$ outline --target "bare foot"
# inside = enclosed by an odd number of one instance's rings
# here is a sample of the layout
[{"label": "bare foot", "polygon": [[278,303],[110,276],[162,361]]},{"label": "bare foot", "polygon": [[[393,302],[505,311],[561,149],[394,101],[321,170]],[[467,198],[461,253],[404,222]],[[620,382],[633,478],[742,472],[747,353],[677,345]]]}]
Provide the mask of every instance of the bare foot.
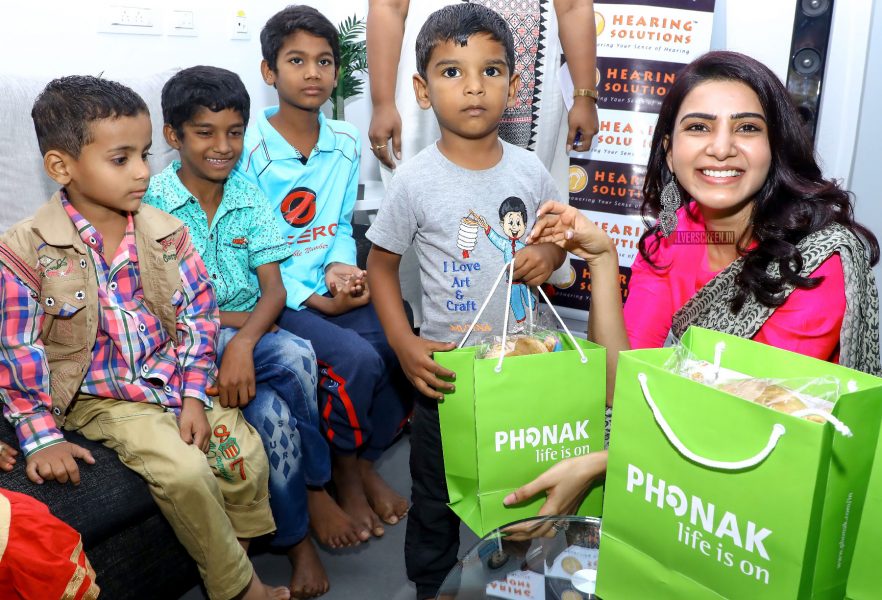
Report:
[{"label": "bare foot", "polygon": [[307,536],[300,542],[288,550],[288,554],[293,571],[290,587],[291,598],[312,598],[326,593],[329,588],[329,582],[325,571],[311,539]]},{"label": "bare foot", "polygon": [[385,534],[381,521],[368,502],[359,470],[358,459],[355,455],[346,456],[336,455],[334,459],[332,475],[337,492],[337,498],[339,505],[352,519],[359,526],[365,528],[360,534],[362,541],[367,541],[372,533],[376,538]]},{"label": "bare foot", "polygon": [[365,494],[369,504],[375,513],[386,523],[392,525],[396,524],[406,516],[409,507],[407,500],[396,492],[386,483],[375,469],[372,462],[360,458],[358,462]]},{"label": "bare foot", "polygon": [[248,586],[243,592],[236,596],[236,600],[289,600],[291,596],[290,590],[285,587],[274,587],[263,584],[255,571]]},{"label": "bare foot", "polygon": [[307,494],[310,525],[319,543],[330,548],[339,548],[357,545],[371,537],[369,531],[358,526],[324,489],[315,490],[308,489]]}]

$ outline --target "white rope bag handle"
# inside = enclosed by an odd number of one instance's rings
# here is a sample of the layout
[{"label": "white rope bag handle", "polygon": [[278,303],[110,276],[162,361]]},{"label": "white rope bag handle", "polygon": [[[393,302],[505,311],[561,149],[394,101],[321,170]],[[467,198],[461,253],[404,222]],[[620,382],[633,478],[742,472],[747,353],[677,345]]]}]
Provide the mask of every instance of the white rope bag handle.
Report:
[{"label": "white rope bag handle", "polygon": [[[797,417],[814,416],[820,417],[832,425],[836,431],[846,437],[854,437],[851,429],[839,419],[828,412],[814,408],[810,407],[793,412],[792,415]],[[726,342],[720,341],[715,345],[714,360],[714,370],[713,381],[718,377],[721,367],[722,355],[726,348]],[[857,391],[857,383],[853,380],[849,380],[846,385],[847,389],[850,393]]]},{"label": "white rope bag handle", "polygon": [[638,378],[644,397],[652,412],[656,422],[669,442],[673,445],[681,455],[691,461],[711,468],[734,471],[752,467],[764,461],[775,448],[779,440],[786,432],[785,426],[777,422],[773,427],[769,439],[765,447],[758,453],[752,457],[738,461],[720,461],[706,458],[695,453],[688,449],[673,431],[652,398],[648,389],[646,373],[638,373]]},{"label": "white rope bag handle", "polygon": [[[508,331],[509,315],[509,309],[513,284],[514,259],[504,265],[496,279],[488,295],[485,299],[477,314],[457,347],[462,348],[479,320],[491,298],[496,291],[507,269],[509,272],[502,337],[502,349],[494,372],[501,372],[503,362],[505,355],[505,345]],[[539,292],[550,310],[560,324],[578,353],[582,363],[587,363],[587,358],[571,332],[553,306],[541,286],[536,288]],[[532,309],[527,308],[528,317],[532,327]]]},{"label": "white rope bag handle", "polygon": [[[779,440],[787,432],[783,424],[777,423],[773,425],[767,444],[760,452],[753,456],[739,461],[720,461],[706,458],[695,453],[688,449],[673,431],[654,401],[648,388],[648,378],[646,374],[641,372],[637,375],[643,395],[652,412],[656,422],[669,442],[675,447],[682,456],[694,462],[712,468],[732,471],[750,468],[764,461],[776,447]],[[811,408],[797,411],[791,414],[797,417],[816,415],[824,419],[832,425],[837,432],[847,437],[853,437],[850,428],[835,417],[827,412]],[[723,353],[725,349],[725,342],[718,342],[715,347],[714,358],[714,380],[719,373]],[[847,386],[850,393],[857,390],[857,384],[853,381],[849,381]]]}]

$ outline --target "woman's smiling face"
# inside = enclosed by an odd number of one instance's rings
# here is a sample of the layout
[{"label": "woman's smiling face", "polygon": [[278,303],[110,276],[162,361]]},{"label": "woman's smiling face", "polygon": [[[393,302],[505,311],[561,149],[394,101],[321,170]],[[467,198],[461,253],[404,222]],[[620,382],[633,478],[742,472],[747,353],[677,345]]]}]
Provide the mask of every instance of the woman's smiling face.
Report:
[{"label": "woman's smiling face", "polygon": [[767,179],[772,159],[765,114],[757,94],[744,83],[730,80],[711,80],[698,85],[685,96],[676,117],[667,155],[668,165],[683,188],[710,215],[725,216],[739,213],[748,207]]}]

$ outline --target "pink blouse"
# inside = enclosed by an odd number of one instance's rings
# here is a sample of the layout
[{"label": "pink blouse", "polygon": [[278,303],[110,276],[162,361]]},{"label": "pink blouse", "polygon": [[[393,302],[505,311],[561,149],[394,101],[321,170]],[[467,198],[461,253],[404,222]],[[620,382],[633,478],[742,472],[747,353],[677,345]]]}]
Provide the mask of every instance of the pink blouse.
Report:
[{"label": "pink blouse", "polygon": [[[661,241],[654,257],[655,263],[666,268],[657,271],[638,254],[633,266],[624,311],[625,324],[631,347],[635,349],[661,347],[671,327],[674,314],[696,293],[719,272],[709,268],[703,220],[699,211],[688,211],[683,207],[677,211],[678,226],[674,234]],[[763,325],[753,339],[779,348],[838,363],[840,331],[846,306],[844,275],[840,257],[836,252],[812,273],[812,277],[824,277],[823,283],[810,290],[797,288]]]}]

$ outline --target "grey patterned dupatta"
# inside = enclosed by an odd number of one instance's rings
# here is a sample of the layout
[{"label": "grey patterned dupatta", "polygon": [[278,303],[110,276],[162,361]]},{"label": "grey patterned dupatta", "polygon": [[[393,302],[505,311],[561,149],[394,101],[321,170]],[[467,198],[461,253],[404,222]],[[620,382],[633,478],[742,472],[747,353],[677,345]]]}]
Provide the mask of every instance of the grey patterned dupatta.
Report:
[{"label": "grey patterned dupatta", "polygon": [[[797,246],[804,263],[800,275],[807,277],[835,252],[839,252],[844,271],[846,307],[840,334],[840,365],[875,375],[881,375],[879,335],[879,303],[875,280],[864,246],[854,233],[840,224],[835,223],[805,237]],[[752,338],[776,309],[765,306],[751,294],[738,314],[729,309],[736,290],[735,278],[743,267],[743,258],[739,258],[723,270],[700,290],[674,315],[671,334],[679,340],[690,324],[746,338]],[[795,286],[790,283],[781,294],[786,297],[794,290]],[[777,264],[770,267],[770,273],[778,274]]]}]

